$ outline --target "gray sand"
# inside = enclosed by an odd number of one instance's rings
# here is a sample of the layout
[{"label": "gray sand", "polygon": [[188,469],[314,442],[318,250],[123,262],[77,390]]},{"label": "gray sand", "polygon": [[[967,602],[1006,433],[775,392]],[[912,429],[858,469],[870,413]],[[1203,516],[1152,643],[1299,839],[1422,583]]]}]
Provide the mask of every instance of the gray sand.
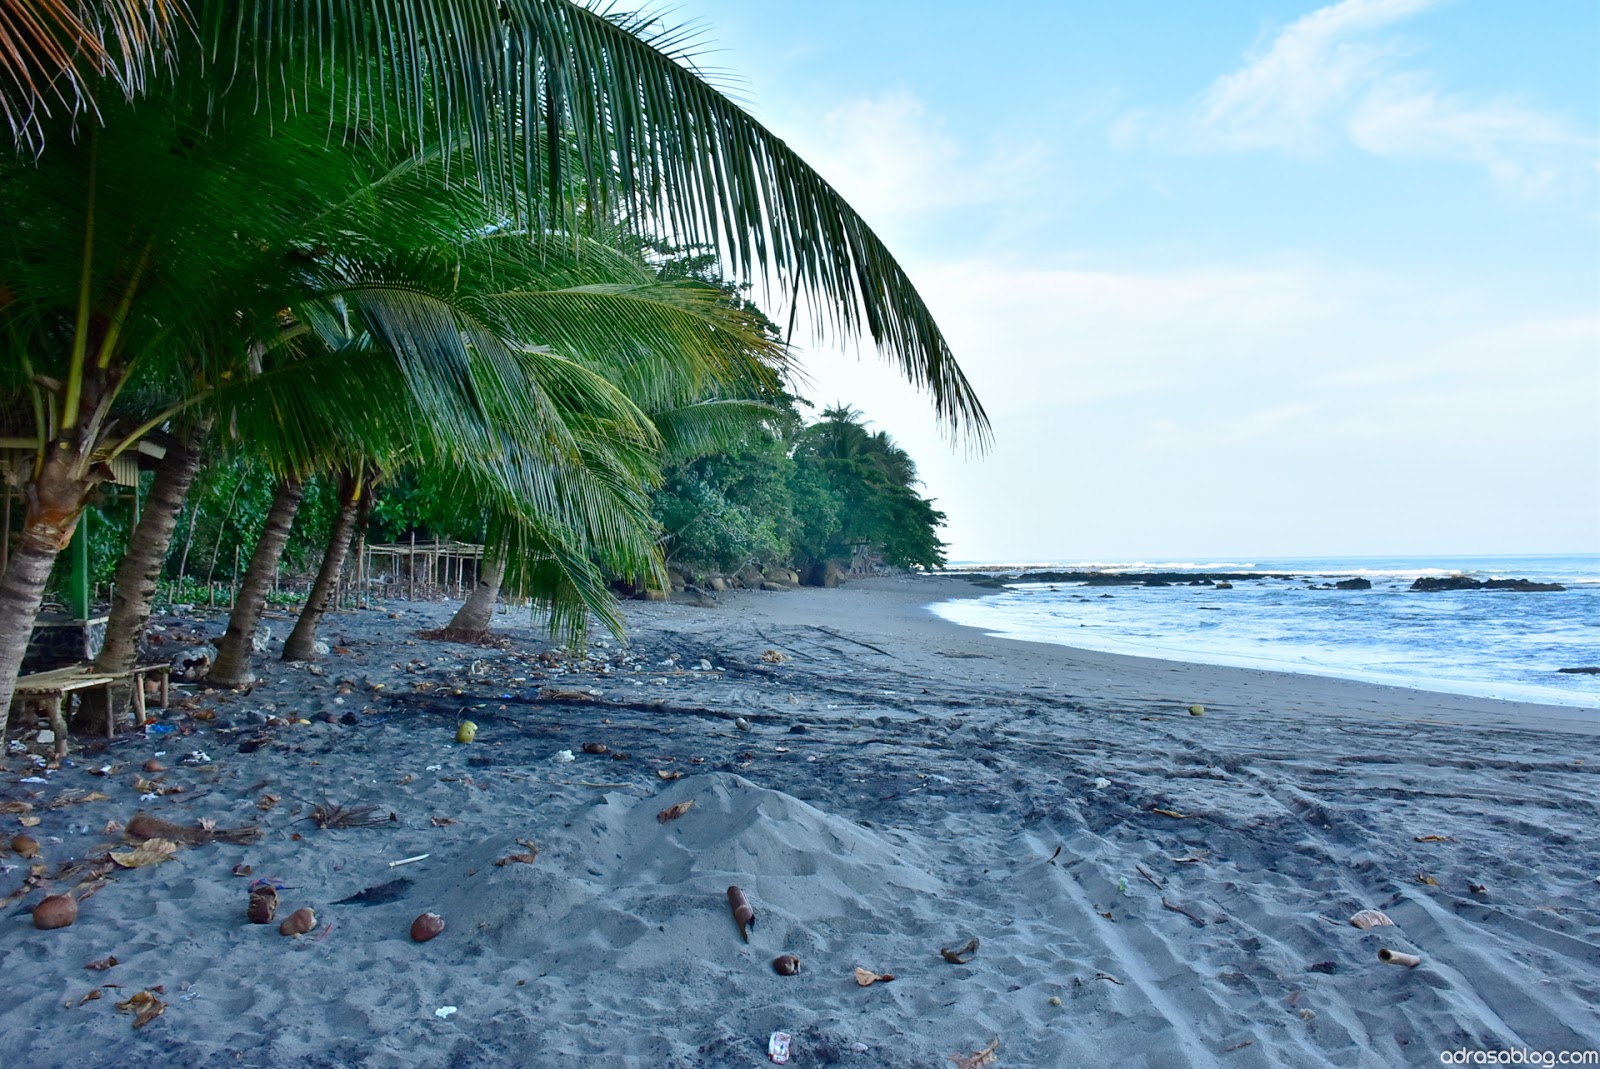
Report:
[{"label": "gray sand", "polygon": [[[1329,679],[1118,657],[989,638],[934,618],[922,605],[973,589],[957,580],[905,579],[853,584],[841,590],[726,594],[720,606],[629,605],[632,647],[596,646],[586,662],[549,654],[519,617],[500,617],[510,649],[429,642],[413,634],[446,618],[450,606],[397,604],[326,621],[335,650],[316,669],[262,659],[262,681],[245,696],[190,689],[167,734],[76,741],[72,766],[44,775],[15,753],[0,764],[0,801],[29,801],[32,813],[0,815],[1,843],[36,815],[45,885],[24,889],[28,862],[0,854],[0,920],[1,1032],[8,1066],[757,1066],[773,1030],[794,1035],[794,1066],[934,1067],[1000,1039],[998,1066],[1438,1066],[1442,1050],[1600,1050],[1599,713],[1393,689]],[[258,843],[182,846],[175,862],[112,872],[69,929],[35,931],[30,910],[47,891],[75,888],[87,873],[60,867],[125,848],[114,828],[141,809],[176,823],[262,824]],[[282,887],[280,916],[310,904],[319,927],[297,939],[245,920],[248,886],[260,878]],[[308,814],[323,802],[375,806],[376,827],[319,830]],[[138,1031],[114,1003],[157,984],[168,1009]],[[724,894],[741,885],[758,913],[749,944],[741,941]],[[425,945],[409,940],[410,921],[428,909],[445,916],[445,933]],[[1361,908],[1383,909],[1396,926],[1362,932],[1346,922]],[[224,622],[168,619],[167,648],[187,629],[214,635]],[[1421,956],[1416,970],[1378,963],[1380,946]],[[781,952],[801,958],[799,976],[776,976],[768,963]],[[975,936],[981,947],[965,966],[939,956]],[[453,741],[460,717],[480,725],[475,743]],[[856,966],[897,978],[861,988]],[[694,806],[667,824],[656,815],[683,800]],[[159,750],[166,773],[138,771]]]}]

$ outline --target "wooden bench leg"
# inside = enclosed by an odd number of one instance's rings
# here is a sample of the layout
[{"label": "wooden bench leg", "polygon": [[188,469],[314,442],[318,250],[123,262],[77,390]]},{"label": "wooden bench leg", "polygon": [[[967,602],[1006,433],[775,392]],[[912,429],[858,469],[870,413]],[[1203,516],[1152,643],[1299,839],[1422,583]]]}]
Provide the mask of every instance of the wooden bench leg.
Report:
[{"label": "wooden bench leg", "polygon": [[144,690],[144,678],[142,674],[136,674],[133,683],[133,708],[136,715],[134,727],[141,727],[147,719],[147,708]]},{"label": "wooden bench leg", "polygon": [[64,696],[58,695],[48,699],[48,715],[52,730],[55,734],[54,744],[57,763],[67,755],[67,726],[62,707]]}]

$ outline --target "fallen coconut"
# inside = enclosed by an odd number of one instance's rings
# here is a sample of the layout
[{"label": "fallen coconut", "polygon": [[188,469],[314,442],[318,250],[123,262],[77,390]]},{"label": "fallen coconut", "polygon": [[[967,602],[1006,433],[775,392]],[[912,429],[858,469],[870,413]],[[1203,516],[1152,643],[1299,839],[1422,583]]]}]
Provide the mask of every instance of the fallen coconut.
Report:
[{"label": "fallen coconut", "polygon": [[77,901],[69,894],[55,894],[42,899],[33,910],[33,922],[36,929],[49,930],[70,926],[76,920],[78,913]]}]

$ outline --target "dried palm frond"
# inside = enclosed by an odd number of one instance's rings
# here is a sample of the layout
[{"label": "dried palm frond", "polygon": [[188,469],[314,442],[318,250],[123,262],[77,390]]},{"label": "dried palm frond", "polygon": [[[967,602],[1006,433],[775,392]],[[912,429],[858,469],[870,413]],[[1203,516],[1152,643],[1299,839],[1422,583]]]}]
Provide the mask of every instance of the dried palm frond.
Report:
[{"label": "dried palm frond", "polygon": [[382,815],[378,806],[374,805],[345,806],[327,799],[312,809],[309,818],[321,829],[337,829],[378,826],[397,821],[396,815],[392,812]]}]

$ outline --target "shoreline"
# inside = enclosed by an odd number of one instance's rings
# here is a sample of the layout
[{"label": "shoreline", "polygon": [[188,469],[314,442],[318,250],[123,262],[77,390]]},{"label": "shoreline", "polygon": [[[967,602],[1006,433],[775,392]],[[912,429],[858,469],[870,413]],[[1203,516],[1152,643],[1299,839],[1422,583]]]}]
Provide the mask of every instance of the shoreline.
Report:
[{"label": "shoreline", "polygon": [[[1584,711],[1600,722],[1600,698],[1570,694],[1546,696],[1539,694],[1488,694],[1483,691],[1491,687],[1536,690],[1542,685],[1535,683],[1472,681],[1445,681],[1443,685],[1418,676],[1383,678],[1376,673],[1362,674],[1362,668],[1333,666],[1313,668],[1286,661],[1278,662],[1243,654],[1216,653],[1217,660],[1195,659],[1208,656],[1195,650],[1167,649],[1146,653],[1128,649],[1109,649],[1095,650],[1066,641],[1054,642],[1049,640],[1007,636],[986,625],[949,620],[952,624],[984,631],[992,637],[1044,645],[1058,645],[1085,653],[1093,652],[1139,660],[1163,661],[1340,680],[1432,695],[1467,697],[1525,707],[1562,708]],[[979,596],[994,596],[1004,591],[982,589]],[[947,600],[969,600],[968,594],[952,594]]]},{"label": "shoreline", "polygon": [[[590,1069],[718,1069],[763,1064],[769,1034],[789,1032],[798,1066],[922,1069],[1000,1041],[998,1066],[1379,1066],[1436,1064],[1444,1049],[1600,1050],[1599,753],[1571,710],[1401,690],[1340,680],[1132,658],[989,638],[924,609],[966,583],[907,577],[795,592],[732,592],[716,606],[628,602],[629,649],[598,640],[583,660],[550,649],[517,613],[495,617],[505,648],[424,641],[454,604],[400,602],[325,619],[332,654],[314,666],[257,657],[254,689],[230,694],[190,686],[149,737],[74,738],[73,764],[46,775],[15,753],[0,759],[0,842],[24,828],[40,842],[39,858],[0,857],[0,971],[18,980],[0,1018],[20,1069],[109,1069],[126,1065],[284,1067],[488,1067],[527,1062]],[[259,825],[257,841],[177,847],[176,860],[127,870],[107,860],[136,811],[186,827]],[[258,879],[279,887],[280,917],[308,905],[317,927],[297,939],[245,919],[248,888]],[[47,891],[85,894],[72,927],[35,931],[30,911]],[[373,807],[374,827],[320,828],[312,816],[324,804]],[[165,619],[167,647],[222,630],[220,615]],[[139,1030],[114,1004],[156,986],[166,1011]],[[728,911],[727,887],[743,887],[759,918],[746,943]],[[406,932],[425,910],[446,920],[438,939],[415,944]],[[1362,932],[1347,920],[1363,908],[1387,912],[1395,926]],[[1380,947],[1421,958],[1414,970],[1379,963]],[[939,955],[976,937],[977,955],[957,966]],[[797,976],[772,971],[779,953],[801,958]],[[461,718],[478,724],[476,742],[454,742]],[[897,979],[860,987],[857,966]]]}]

